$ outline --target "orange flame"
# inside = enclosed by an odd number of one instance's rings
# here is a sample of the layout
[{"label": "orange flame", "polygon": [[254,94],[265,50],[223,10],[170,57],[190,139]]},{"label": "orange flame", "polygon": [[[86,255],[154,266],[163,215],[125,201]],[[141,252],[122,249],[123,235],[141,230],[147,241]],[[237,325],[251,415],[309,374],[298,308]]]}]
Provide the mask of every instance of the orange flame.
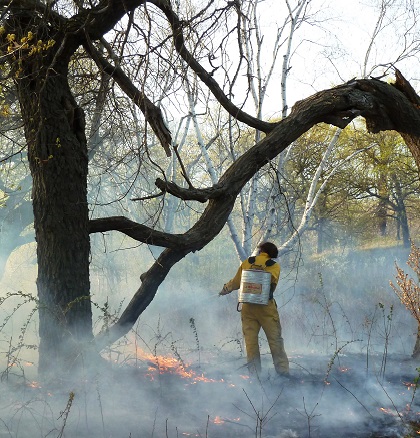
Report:
[{"label": "orange flame", "polygon": [[194,384],[198,382],[220,382],[224,380],[217,380],[205,377],[203,373],[199,375],[189,368],[190,364],[186,363],[182,363],[176,358],[169,356],[157,355],[149,354],[138,348],[137,349],[137,356],[146,361],[149,365],[148,371],[149,371],[148,376],[153,380],[156,374],[174,374],[178,375],[182,378],[191,380]]},{"label": "orange flame", "polygon": [[407,388],[409,390],[414,387],[415,389],[417,386],[417,384],[413,382],[403,382],[403,386],[404,384]]},{"label": "orange flame", "polygon": [[240,421],[240,417],[232,419],[228,419],[228,418],[223,419],[222,417],[218,416],[216,416],[213,421],[214,424],[219,424],[219,425],[223,424],[227,422],[233,423],[234,422],[236,423]]},{"label": "orange flame", "polygon": [[397,415],[395,411],[391,409],[387,408],[385,408],[381,407],[380,409],[379,407],[379,410],[388,415],[396,416]]}]

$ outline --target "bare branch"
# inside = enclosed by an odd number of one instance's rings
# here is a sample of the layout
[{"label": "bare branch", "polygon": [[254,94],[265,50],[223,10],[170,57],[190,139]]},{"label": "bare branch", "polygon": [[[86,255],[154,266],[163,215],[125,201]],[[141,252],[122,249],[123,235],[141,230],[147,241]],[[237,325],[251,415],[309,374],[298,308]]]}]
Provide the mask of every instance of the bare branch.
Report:
[{"label": "bare branch", "polygon": [[187,172],[184,165],[181,157],[178,150],[178,146],[175,146],[174,149],[176,156],[181,167],[181,173],[184,178],[186,181],[190,189],[194,188],[189,178],[188,177]]},{"label": "bare branch", "polygon": [[114,79],[120,87],[132,100],[140,109],[144,115],[146,120],[150,125],[158,138],[168,157],[171,156],[170,146],[172,141],[172,136],[164,121],[160,108],[155,105],[133,83],[119,66],[110,64],[96,49],[93,45],[88,35],[86,35],[86,39],[85,48],[99,67],[103,69],[106,73]]},{"label": "bare branch", "polygon": [[199,202],[204,203],[211,199],[217,198],[225,193],[225,189],[217,185],[206,189],[198,189],[191,186],[188,188],[184,188],[179,186],[172,182],[162,180],[159,178],[155,181],[155,185],[164,192],[170,193],[174,196],[184,200],[194,200]]},{"label": "bare branch", "polygon": [[231,102],[212,76],[206,71],[187,49],[184,38],[182,22],[172,8],[169,1],[163,0],[150,0],[150,2],[158,7],[166,16],[172,28],[175,48],[182,58],[187,64],[197,75],[200,79],[210,90],[218,101],[228,112],[232,116],[239,121],[243,122],[252,127],[266,133],[271,131],[275,127],[275,123],[268,123],[250,115],[239,108]]},{"label": "bare branch", "polygon": [[172,248],[180,248],[184,246],[184,239],[179,235],[173,235],[155,230],[144,225],[134,222],[123,216],[114,216],[116,217],[111,217],[89,220],[89,233],[93,233],[113,231],[118,231],[132,238],[137,241],[157,246]]}]

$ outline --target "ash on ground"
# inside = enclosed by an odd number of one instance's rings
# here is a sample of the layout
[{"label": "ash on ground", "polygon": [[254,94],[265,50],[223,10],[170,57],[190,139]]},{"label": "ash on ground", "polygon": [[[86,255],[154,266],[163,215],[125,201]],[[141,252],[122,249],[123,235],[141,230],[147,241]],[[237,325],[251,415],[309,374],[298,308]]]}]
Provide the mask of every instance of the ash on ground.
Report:
[{"label": "ash on ground", "polygon": [[405,356],[368,356],[354,354],[333,356],[305,355],[291,355],[291,379],[278,378],[274,372],[270,356],[263,356],[263,371],[259,377],[249,376],[243,358],[218,352],[204,351],[188,365],[184,363],[173,370],[162,367],[158,360],[140,359],[89,371],[84,378],[76,381],[62,381],[43,387],[34,381],[17,381],[11,377],[2,382],[2,396],[0,402],[0,437],[30,438],[51,436],[88,438],[97,437],[168,437],[193,436],[210,438],[257,437],[277,438],[398,437],[416,436],[420,431],[420,404],[417,392],[418,372],[415,361]]}]

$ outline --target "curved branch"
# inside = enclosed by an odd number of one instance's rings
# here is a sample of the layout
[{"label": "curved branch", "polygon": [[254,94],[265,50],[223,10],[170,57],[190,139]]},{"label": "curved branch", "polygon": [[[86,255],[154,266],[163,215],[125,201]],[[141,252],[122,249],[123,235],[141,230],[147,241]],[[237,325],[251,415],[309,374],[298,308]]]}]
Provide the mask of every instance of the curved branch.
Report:
[{"label": "curved branch", "polygon": [[138,89],[119,66],[113,65],[102,56],[100,54],[93,45],[88,35],[84,45],[86,50],[92,57],[96,64],[106,73],[115,80],[121,89],[141,110],[146,120],[150,125],[165,151],[166,155],[170,158],[171,154],[170,146],[172,142],[172,136],[164,121],[160,108],[155,105],[143,92]]},{"label": "curved branch", "polygon": [[207,202],[209,199],[213,199],[223,195],[226,193],[226,188],[217,184],[212,187],[204,189],[198,189],[193,187],[187,188],[181,187],[176,184],[172,182],[162,180],[161,178],[156,178],[155,184],[162,192],[166,192],[171,194],[174,196],[183,200],[194,200],[203,203]]},{"label": "curved branch", "polygon": [[[171,136],[159,114],[160,110],[132,85],[120,68],[112,65],[95,53],[89,40],[99,40],[119,21],[129,12],[148,2],[153,4],[165,14],[172,28],[175,48],[178,53],[187,64],[198,76],[228,113],[238,120],[254,128],[266,133],[270,132],[277,124],[263,121],[250,115],[239,108],[229,99],[214,79],[211,74],[207,72],[188,50],[185,44],[182,22],[172,8],[170,1],[166,0],[136,0],[114,1],[102,0],[97,6],[87,9],[83,9],[77,14],[67,19],[56,14],[55,20],[60,21],[60,28],[65,30],[67,38],[65,45],[66,57],[73,53],[79,45],[84,45],[96,62],[100,64],[108,74],[115,78],[120,86],[139,106],[161,142],[168,156],[170,155],[168,147]],[[39,4],[39,0],[26,0],[32,7]]]},{"label": "curved branch", "polygon": [[[224,226],[233,208],[237,196],[244,185],[261,167],[274,158],[301,135],[317,123],[333,119],[342,122],[346,120],[349,114],[361,114],[366,120],[368,127],[376,132],[387,129],[393,129],[410,136],[415,140],[420,140],[420,111],[405,94],[392,85],[375,80],[366,79],[354,81],[332,89],[323,91],[297,103],[292,109],[291,114],[280,122],[271,133],[235,161],[220,179],[217,186],[220,191],[219,196],[211,199],[196,224],[184,234],[176,237],[183,243],[181,247],[167,248],[146,273],[142,275],[142,283],[118,321],[104,334],[97,336],[97,344],[100,349],[115,341],[128,332],[153,299],[159,286],[163,282],[171,267],[188,254],[201,249],[217,236]],[[420,160],[416,163],[420,168]]]},{"label": "curved branch", "polygon": [[182,235],[171,234],[158,231],[144,225],[135,222],[123,216],[110,217],[93,219],[89,221],[89,234],[93,233],[113,231],[118,231],[132,238],[137,241],[152,245],[173,248],[182,248],[185,244],[185,240]]},{"label": "curved branch", "polygon": [[66,26],[66,31],[80,36],[79,44],[81,44],[85,33],[89,34],[90,38],[93,40],[98,40],[113,28],[115,24],[119,21],[128,13],[146,2],[146,0],[129,0],[119,1],[101,0],[97,5],[87,9],[81,9],[79,13],[68,19]]},{"label": "curved branch", "polygon": [[[162,11],[167,18],[172,28],[175,48],[178,53],[187,64],[197,75],[200,79],[209,89],[218,101],[229,114],[239,121],[245,123],[249,126],[266,133],[271,131],[277,124],[263,121],[250,115],[239,108],[228,98],[209,72],[207,72],[188,50],[185,44],[182,22],[172,8],[170,1],[166,0],[147,0]],[[233,7],[235,2],[231,2]]]}]

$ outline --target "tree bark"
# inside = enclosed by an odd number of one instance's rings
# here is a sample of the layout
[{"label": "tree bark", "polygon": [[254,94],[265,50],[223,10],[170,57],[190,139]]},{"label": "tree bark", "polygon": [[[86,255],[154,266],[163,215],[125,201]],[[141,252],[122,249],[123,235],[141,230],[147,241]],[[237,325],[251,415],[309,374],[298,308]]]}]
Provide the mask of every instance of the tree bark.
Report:
[{"label": "tree bark", "polygon": [[407,215],[406,208],[404,202],[402,202],[397,212],[397,218],[398,222],[401,227],[403,243],[404,248],[410,248],[410,232]]},{"label": "tree bark", "polygon": [[54,52],[35,57],[24,63],[25,70],[16,82],[25,128],[30,169],[33,180],[33,203],[35,235],[37,244],[38,274],[37,283],[39,303],[39,373],[47,376],[50,372],[59,373],[69,370],[82,363],[82,355],[85,345],[93,339],[91,305],[89,295],[89,260],[90,248],[88,226],[87,183],[88,162],[83,111],[76,104],[67,82],[67,60],[56,64],[54,69],[50,68]]},{"label": "tree bark", "polygon": [[401,227],[403,240],[403,244],[404,248],[410,248],[411,241],[410,240],[410,233],[407,214],[404,198],[400,181],[396,178],[392,178],[394,179],[397,210],[396,213],[398,223]]}]

